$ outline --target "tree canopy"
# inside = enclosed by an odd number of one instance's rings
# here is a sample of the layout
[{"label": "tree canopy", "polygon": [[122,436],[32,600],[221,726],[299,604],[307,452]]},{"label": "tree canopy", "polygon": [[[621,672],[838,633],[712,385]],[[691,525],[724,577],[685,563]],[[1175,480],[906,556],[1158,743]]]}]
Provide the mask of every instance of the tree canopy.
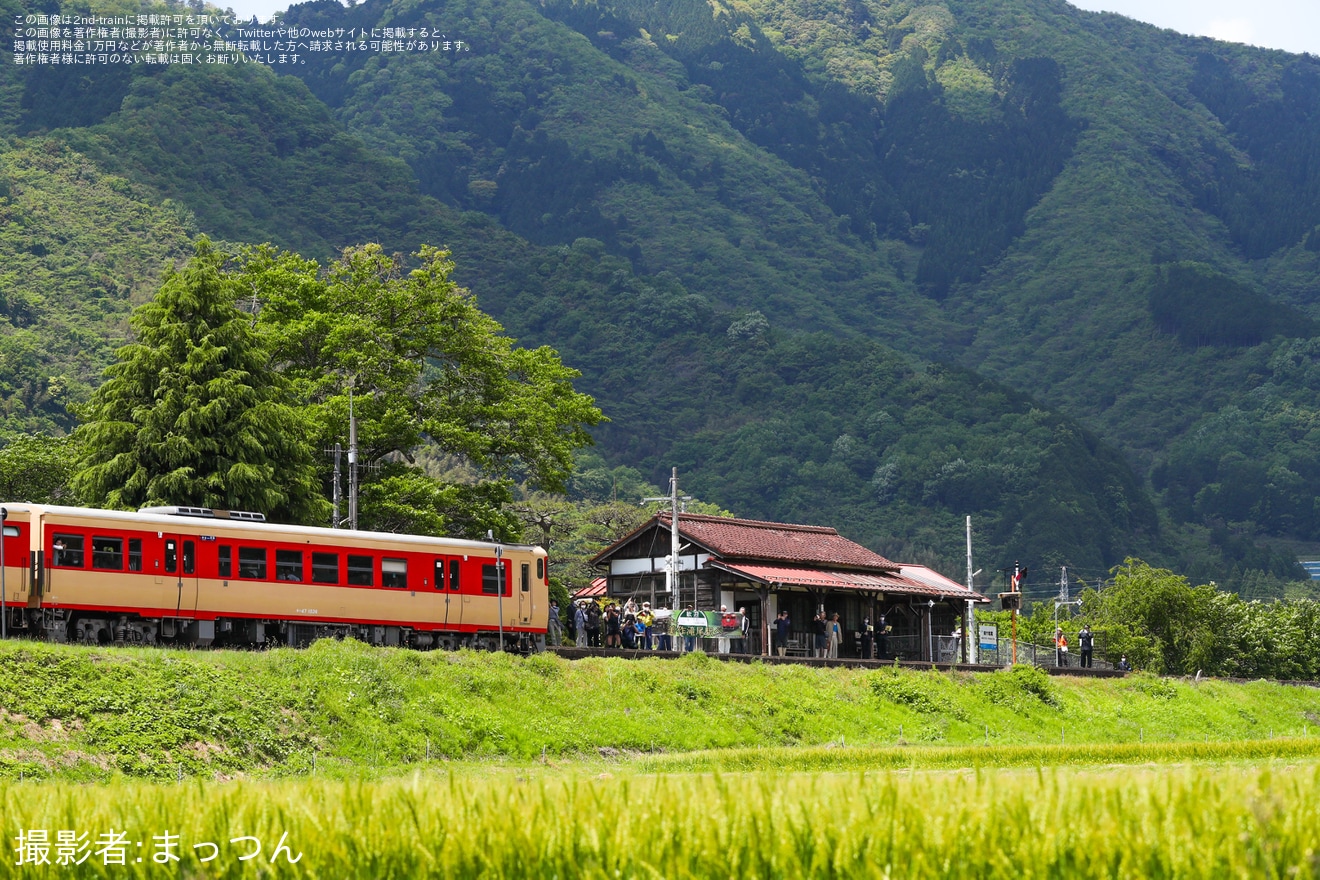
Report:
[{"label": "tree canopy", "polygon": [[1309,600],[1266,602],[1244,600],[1236,594],[1218,590],[1214,584],[1193,585],[1185,577],[1131,558],[1114,570],[1113,582],[1100,591],[1089,589],[1082,593],[1081,614],[1097,632],[1108,656],[1113,660],[1124,654],[1138,667],[1160,673],[1314,680],[1320,673],[1320,603]]},{"label": "tree canopy", "polygon": [[130,322],[137,341],[122,348],[83,413],[84,423],[74,433],[82,445],[81,466],[73,481],[74,490],[89,502],[127,510],[145,505],[173,504],[259,511],[272,517],[297,522],[321,521],[328,507],[320,491],[311,454],[309,420],[295,408],[292,385],[271,365],[268,345],[248,315],[236,308],[236,280],[224,270],[225,256],[203,237],[185,268],[166,277],[154,299],[135,310]]},{"label": "tree canopy", "polygon": [[[514,482],[555,493],[565,491],[576,451],[592,442],[587,429],[604,418],[592,399],[572,388],[579,372],[564,365],[551,347],[519,348],[451,277],[454,266],[446,250],[425,246],[414,255],[418,267],[406,271],[404,259],[373,244],[349,248],[323,271],[316,262],[266,246],[244,252],[234,282],[255,297],[257,326],[269,341],[272,358],[292,381],[319,446],[347,445],[349,400],[351,390],[362,464],[370,469],[359,512],[363,526],[390,530],[455,531],[483,536],[488,529],[508,539],[518,535],[518,519],[499,512]],[[420,447],[441,453],[460,465],[468,478],[435,481],[439,467],[419,468],[415,454]]]},{"label": "tree canopy", "polygon": [[450,277],[454,265],[444,250],[427,247],[414,254],[418,267],[406,272],[404,257],[387,255],[378,244],[353,247],[328,266],[267,246],[246,249],[232,260],[201,238],[188,265],[167,277],[153,301],[136,310],[131,322],[138,341],[124,348],[84,412],[87,422],[77,430],[84,449],[74,488],[90,501],[116,507],[177,504],[249,509],[294,522],[326,524],[330,515],[331,462],[322,452],[337,442],[347,448],[350,394],[357,422],[363,481],[358,525],[372,529],[518,538],[522,527],[516,516],[504,510],[515,482],[553,493],[566,489],[576,450],[592,442],[587,429],[603,418],[591,398],[572,389],[577,374],[550,348],[522,349]]}]

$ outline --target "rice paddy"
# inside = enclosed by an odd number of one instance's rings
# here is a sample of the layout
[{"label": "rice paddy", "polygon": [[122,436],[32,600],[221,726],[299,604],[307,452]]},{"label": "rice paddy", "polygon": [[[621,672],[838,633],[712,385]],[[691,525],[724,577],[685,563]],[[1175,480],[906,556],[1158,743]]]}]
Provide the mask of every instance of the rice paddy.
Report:
[{"label": "rice paddy", "polygon": [[[53,783],[0,785],[0,806],[14,855],[0,876],[227,877],[255,876],[372,878],[723,877],[1051,878],[1072,877],[1314,877],[1320,870],[1320,764],[1312,757],[1165,764],[1158,745],[1150,763],[1076,766],[1069,763],[951,770],[758,771],[726,773],[645,773],[628,764],[587,768],[463,766],[391,780],[301,780],[163,785],[131,781],[100,787]],[[106,840],[123,834],[122,862],[106,863]],[[62,852],[82,865],[57,864],[59,840],[71,841]],[[34,850],[33,831],[50,845]],[[30,864],[43,851],[50,864]]]}]

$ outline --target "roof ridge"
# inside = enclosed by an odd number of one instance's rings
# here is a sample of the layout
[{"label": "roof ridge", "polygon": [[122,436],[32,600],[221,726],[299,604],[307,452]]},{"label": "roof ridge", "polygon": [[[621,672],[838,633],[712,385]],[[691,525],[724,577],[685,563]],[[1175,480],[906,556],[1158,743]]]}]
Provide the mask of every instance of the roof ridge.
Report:
[{"label": "roof ridge", "polygon": [[[691,521],[734,524],[745,527],[781,531],[796,531],[816,534],[839,535],[838,530],[832,527],[798,524],[780,523],[711,515],[680,512],[679,517],[680,527],[684,521]],[[668,521],[673,516],[667,511],[660,511],[657,516]]]}]

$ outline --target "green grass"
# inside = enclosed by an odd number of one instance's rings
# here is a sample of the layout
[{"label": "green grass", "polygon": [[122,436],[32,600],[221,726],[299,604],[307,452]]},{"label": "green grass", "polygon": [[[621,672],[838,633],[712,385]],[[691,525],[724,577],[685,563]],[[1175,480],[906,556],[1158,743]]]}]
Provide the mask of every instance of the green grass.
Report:
[{"label": "green grass", "polygon": [[123,776],[161,780],[202,777],[398,774],[439,761],[488,758],[511,762],[607,755],[672,755],[711,750],[838,745],[879,750],[899,744],[957,747],[1225,743],[1315,736],[1320,719],[1320,690],[1267,683],[1189,682],[1138,675],[1122,679],[1056,679],[1028,668],[977,675],[908,670],[820,669],[794,665],[726,664],[699,654],[679,660],[589,660],[376,649],[356,643],[321,642],[306,651],[224,652],[106,649],[10,642],[0,646],[0,778],[106,780]]}]

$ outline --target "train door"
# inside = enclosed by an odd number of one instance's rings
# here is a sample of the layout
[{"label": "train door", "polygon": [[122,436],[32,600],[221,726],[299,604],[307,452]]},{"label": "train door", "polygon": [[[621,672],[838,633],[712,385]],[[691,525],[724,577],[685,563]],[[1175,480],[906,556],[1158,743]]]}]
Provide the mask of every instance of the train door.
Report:
[{"label": "train door", "polygon": [[518,615],[519,623],[524,626],[529,625],[533,608],[533,594],[531,590],[531,565],[527,562],[520,562],[518,569],[518,581],[517,585],[518,595]]},{"label": "train door", "polygon": [[451,596],[447,582],[447,560],[438,557],[433,559],[433,585],[439,599],[442,604],[438,611],[439,620],[444,627],[448,626],[451,603]]},{"label": "train door", "polygon": [[[458,559],[451,559],[447,561],[448,567],[448,577],[445,582],[446,588],[444,617],[446,629],[455,628],[461,622],[462,602],[460,591],[461,584],[460,577],[460,565]],[[445,560],[437,560],[437,568],[446,564]]]},{"label": "train door", "polygon": [[[166,534],[164,538],[164,582],[166,586],[166,597],[175,599],[173,617],[187,619],[195,618],[198,594],[197,555],[197,540],[195,536],[174,535]],[[170,596],[170,586],[174,587],[174,596]]]},{"label": "train door", "polygon": [[3,566],[0,570],[0,591],[5,597],[4,613],[6,617],[5,632],[25,620],[24,610],[29,604],[28,575],[28,524],[9,519],[6,511],[6,519],[3,523],[0,546],[3,550]]}]

